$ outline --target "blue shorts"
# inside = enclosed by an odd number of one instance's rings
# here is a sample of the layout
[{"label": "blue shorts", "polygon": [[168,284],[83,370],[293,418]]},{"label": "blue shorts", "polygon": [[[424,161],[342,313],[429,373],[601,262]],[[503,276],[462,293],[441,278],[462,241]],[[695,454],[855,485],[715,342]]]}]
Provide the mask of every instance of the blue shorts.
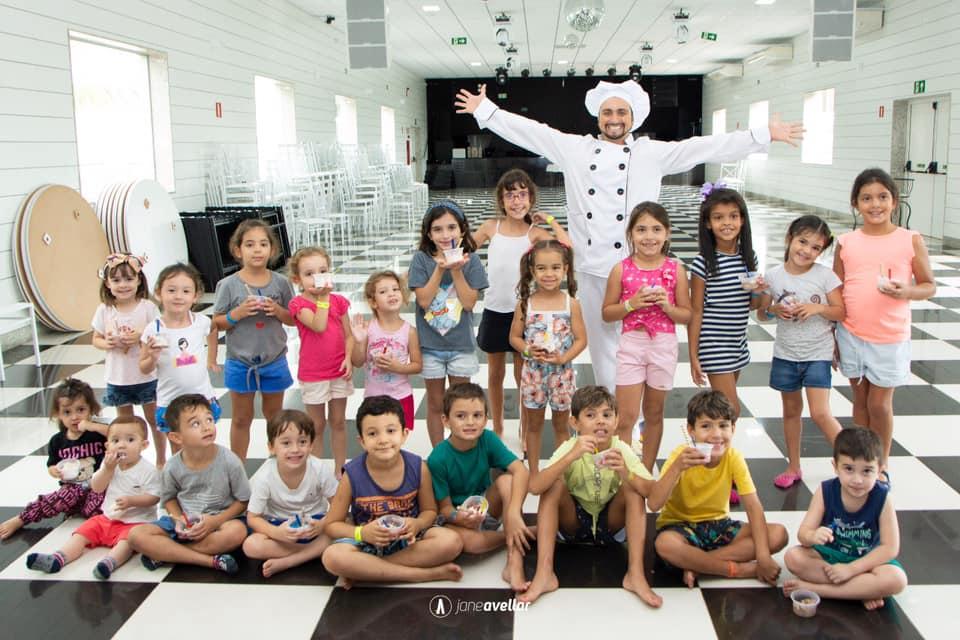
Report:
[{"label": "blue shorts", "polygon": [[[272,526],[279,526],[287,522],[287,520],[276,518],[265,518]],[[317,538],[302,538],[297,540],[297,544],[308,544]],[[326,514],[315,514],[309,517],[315,521],[320,521]],[[298,523],[300,520],[299,516],[296,519]]]},{"label": "blue shorts", "polygon": [[[167,407],[157,407],[155,414],[155,420],[158,431],[169,434],[170,430],[164,419]],[[211,398],[210,401],[212,415],[215,421],[220,419],[222,413],[222,409],[216,398]]]},{"label": "blue shorts", "polygon": [[291,376],[285,355],[267,364],[249,366],[237,360],[231,359],[226,360],[224,368],[224,378],[226,387],[232,392],[241,393],[255,393],[259,391],[263,393],[277,393],[282,392],[294,384]]},{"label": "blue shorts", "polygon": [[155,402],[157,395],[157,379],[152,381],[129,385],[114,385],[107,383],[106,390],[102,397],[102,401],[105,406],[120,407],[130,405],[142,405]]},{"label": "blue shorts", "polygon": [[776,390],[783,392],[793,392],[798,391],[802,388],[831,388],[831,361],[811,361],[799,362],[786,360],[774,357],[772,361],[769,386]]},{"label": "blue shorts", "polygon": [[575,510],[579,528],[571,535],[567,534],[562,531],[558,532],[565,543],[585,543],[603,546],[616,544],[614,533],[609,530],[608,521],[609,501],[597,516],[596,533],[593,529],[593,518],[574,497]]},{"label": "blue shorts", "polygon": [[479,364],[475,350],[470,352],[421,349],[423,366],[421,374],[424,379],[443,379],[449,376],[455,377],[470,378],[479,371]]},{"label": "blue shorts", "polygon": [[910,378],[910,365],[911,355],[910,340],[889,344],[871,343],[852,334],[840,323],[837,324],[836,337],[840,359],[840,371],[845,378],[852,379],[866,378],[872,385],[891,388],[907,384]]}]

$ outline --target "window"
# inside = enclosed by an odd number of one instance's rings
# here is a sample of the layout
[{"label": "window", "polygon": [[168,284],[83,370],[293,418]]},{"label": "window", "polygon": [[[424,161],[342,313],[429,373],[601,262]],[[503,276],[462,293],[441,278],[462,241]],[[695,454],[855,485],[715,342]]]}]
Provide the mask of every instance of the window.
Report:
[{"label": "window", "polygon": [[396,161],[395,152],[395,140],[396,136],[395,121],[395,112],[393,108],[381,106],[381,144],[384,150],[384,155],[387,163],[391,163]]},{"label": "window", "polygon": [[134,46],[77,33],[69,32],[69,44],[81,193],[88,200],[95,201],[105,186],[112,183],[136,179],[155,179],[171,192],[175,187],[166,56]]},{"label": "window", "polygon": [[802,163],[821,164],[832,164],[835,90],[831,88],[804,95],[803,112],[803,126],[805,131],[801,147],[801,159]]},{"label": "window", "polygon": [[295,145],[297,140],[296,131],[294,90],[292,85],[266,77],[255,76],[255,100],[258,152],[259,174],[261,179],[267,178],[270,173],[271,164],[276,159],[278,148],[282,145]]},{"label": "window", "polygon": [[338,144],[343,145],[358,145],[356,101],[353,99],[345,96],[335,95],[336,111],[336,136]]},{"label": "window", "polygon": [[[748,125],[750,129],[767,127],[769,122],[769,101],[759,101],[750,104],[749,111],[749,123]],[[754,159],[766,160],[768,154],[763,152],[750,154],[748,157]]]},{"label": "window", "polygon": [[726,109],[722,109],[718,110],[715,110],[712,115],[712,127],[711,134],[715,135],[720,134],[724,134],[726,131]]}]

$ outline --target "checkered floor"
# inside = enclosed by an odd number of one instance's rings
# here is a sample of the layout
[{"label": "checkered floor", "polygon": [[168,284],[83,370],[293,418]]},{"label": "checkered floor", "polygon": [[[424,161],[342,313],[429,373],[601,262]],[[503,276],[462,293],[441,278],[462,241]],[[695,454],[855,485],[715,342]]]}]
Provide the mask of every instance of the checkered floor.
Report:
[{"label": "checkered floor", "polygon": [[[240,638],[281,634],[286,638],[319,637],[583,638],[602,628],[607,637],[638,633],[682,637],[861,637],[866,628],[873,637],[957,637],[949,608],[960,599],[960,481],[958,420],[960,411],[960,273],[960,256],[930,247],[939,292],[931,301],[913,304],[913,377],[895,396],[895,439],[891,468],[902,536],[901,558],[912,583],[906,592],[878,612],[867,613],[857,603],[824,603],[815,619],[794,618],[786,599],[757,582],[704,579],[695,590],[682,587],[677,576],[654,562],[648,538],[647,567],[653,585],[665,599],[662,611],[649,610],[619,588],[627,557],[623,549],[559,547],[556,561],[561,588],[525,611],[497,610],[511,598],[499,576],[504,553],[462,559],[464,581],[411,586],[360,587],[344,592],[317,562],[264,581],[258,563],[241,558],[241,574],[232,578],[210,571],[183,567],[146,572],[135,557],[106,584],[93,581],[91,569],[104,550],[93,550],[53,578],[25,570],[26,552],[56,550],[80,521],[49,520],[26,528],[0,545],[0,619],[13,637],[148,638],[180,633]],[[103,390],[103,354],[92,346],[90,334],[44,334],[40,369],[36,369],[29,346],[5,352],[7,381],[0,389],[0,520],[15,515],[28,500],[55,487],[44,468],[45,443],[56,428],[47,418],[50,388],[65,376],[76,376]],[[772,487],[773,478],[785,465],[779,395],[767,386],[775,327],[750,323],[749,336],[753,362],[741,378],[740,393],[744,410],[734,442],[747,458],[769,520],[785,524],[793,536],[817,484],[830,475],[829,448],[809,421],[803,439],[804,483],[785,492]],[[341,287],[364,312],[359,289],[369,272],[385,267],[406,271],[417,235],[407,228],[334,249]],[[757,251],[769,267],[781,261],[785,226],[798,212],[751,201],[750,214]],[[674,221],[673,249],[685,261],[696,255],[696,189],[665,186],[662,198]],[[686,401],[696,390],[684,365],[667,402],[663,453],[679,443]],[[492,211],[489,191],[446,192],[464,205],[474,223]],[[850,424],[850,391],[846,380],[836,376],[830,404],[842,423]],[[255,421],[247,470],[252,473],[267,455],[263,420]],[[516,390],[508,377],[506,443],[518,451]],[[221,377],[214,377],[224,408],[218,442],[228,445],[230,403]],[[562,189],[544,189],[540,208],[564,217]],[[408,442],[411,450],[425,457],[430,447],[421,421]],[[431,599],[444,594],[454,611],[442,619],[431,614]],[[593,382],[587,351],[575,362],[579,384]],[[425,416],[423,383],[414,384],[419,420]],[[298,389],[287,393],[286,406],[301,407]],[[354,413],[363,395],[359,390],[348,402],[348,416]],[[548,457],[553,445],[546,427],[542,458]],[[529,497],[524,512],[534,515],[537,499]],[[297,345],[291,336],[291,360],[296,361]],[[485,365],[476,380],[486,381]],[[359,453],[354,442],[348,455]]]}]

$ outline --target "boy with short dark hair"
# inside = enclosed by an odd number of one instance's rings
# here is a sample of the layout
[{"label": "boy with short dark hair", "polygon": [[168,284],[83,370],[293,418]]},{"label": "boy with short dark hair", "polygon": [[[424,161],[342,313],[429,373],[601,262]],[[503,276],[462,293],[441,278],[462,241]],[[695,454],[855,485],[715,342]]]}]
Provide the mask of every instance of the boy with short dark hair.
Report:
[{"label": "boy with short dark hair", "polygon": [[228,449],[216,444],[216,425],[209,400],[202,394],[188,394],[177,397],[167,407],[165,421],[170,429],[169,440],[182,448],[164,467],[162,475],[163,488],[161,499],[167,514],[152,524],[142,525],[132,530],[129,537],[131,546],[143,554],[142,561],[147,569],[153,570],[167,562],[190,564],[211,567],[230,574],[237,573],[237,564],[230,552],[240,547],[246,536],[246,526],[239,517],[244,514],[250,495],[250,488],[243,465],[238,457]]},{"label": "boy with short dark hair", "polygon": [[866,609],[871,610],[884,606],[884,598],[900,593],[907,586],[907,577],[896,557],[899,551],[899,529],[896,512],[890,498],[888,486],[878,480],[882,446],[877,434],[867,429],[857,427],[842,430],[834,442],[833,466],[837,476],[822,482],[815,493],[798,532],[799,546],[792,547],[785,555],[786,566],[800,579],[785,581],[783,590],[786,596],[798,589],[806,589],[828,598],[862,600]]},{"label": "boy with short dark hair", "polygon": [[[524,464],[502,442],[494,432],[485,428],[488,416],[485,392],[476,383],[462,383],[453,386],[444,393],[442,422],[451,435],[434,448],[427,461],[432,477],[434,493],[439,505],[440,514],[446,525],[460,536],[465,553],[482,554],[507,545],[507,562],[501,577],[517,592],[523,592],[529,585],[524,576],[523,555],[534,535],[523,521],[522,504],[526,496],[529,473]],[[494,518],[502,518],[504,531],[482,529],[487,513]],[[473,496],[481,496],[486,502],[487,509],[465,507],[463,503]],[[493,482],[490,474],[494,468],[504,472]]]},{"label": "boy with short dark hair", "polygon": [[[327,515],[326,533],[334,542],[323,552],[322,561],[328,571],[344,579],[345,588],[350,588],[354,581],[375,582],[421,582],[437,580],[461,580],[461,568],[452,562],[463,548],[460,538],[448,529],[433,526],[437,510],[429,468],[420,457],[401,448],[408,435],[401,402],[388,396],[372,396],[364,399],[357,413],[356,422],[363,454],[348,462]],[[348,515],[352,516],[352,523],[347,522]]]},{"label": "boy with short dark hair", "polygon": [[600,545],[617,544],[613,534],[622,528],[626,529],[628,552],[628,569],[622,587],[634,593],[650,607],[660,607],[663,599],[648,586],[643,566],[643,554],[646,524],[644,497],[653,487],[653,479],[631,448],[617,437],[617,409],[615,399],[605,387],[588,385],[577,390],[572,397],[570,425],[577,431],[577,436],[562,443],[553,454],[547,466],[529,480],[529,491],[540,497],[537,526],[537,569],[529,588],[517,598],[525,602],[533,602],[542,594],[557,589],[559,585],[554,568],[554,554],[558,530],[566,541],[591,543]]},{"label": "boy with short dark hair", "polygon": [[[649,500],[650,510],[655,511],[663,507],[656,524],[658,532],[655,547],[659,555],[669,564],[684,570],[683,582],[692,589],[700,573],[729,577],[754,577],[774,586],[781,570],[771,556],[787,545],[788,535],[783,525],[766,523],[762,506],[743,455],[731,446],[735,428],[735,409],[723,393],[716,391],[700,391],[688,402],[687,431],[690,442],[673,450],[661,470],[661,476]],[[733,482],[737,487],[748,518],[748,524],[730,518],[729,505],[730,492]],[[710,444],[708,457],[694,446]]]}]

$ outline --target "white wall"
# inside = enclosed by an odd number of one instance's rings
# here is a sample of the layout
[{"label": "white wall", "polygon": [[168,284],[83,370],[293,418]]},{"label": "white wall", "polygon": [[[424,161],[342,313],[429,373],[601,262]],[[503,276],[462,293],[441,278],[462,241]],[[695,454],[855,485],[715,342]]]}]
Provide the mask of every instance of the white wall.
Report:
[{"label": "white wall", "polygon": [[[802,94],[831,87],[836,88],[833,165],[800,164],[800,150],[781,144],[773,145],[767,161],[751,159],[748,164],[748,191],[845,213],[849,213],[849,194],[855,175],[865,168],[875,165],[890,170],[890,164],[894,99],[911,98],[914,80],[926,80],[926,95],[951,95],[949,156],[952,161],[948,179],[944,235],[960,240],[960,39],[960,4],[954,0],[887,0],[883,29],[856,39],[853,62],[810,63],[809,33],[794,38],[794,62],[787,65],[745,64],[743,79],[704,79],[703,122],[709,123],[713,109],[727,108],[727,130],[747,127],[749,103],[770,99],[770,114],[781,113],[784,120],[802,120]],[[707,166],[709,180],[718,176],[718,165]],[[885,118],[878,117],[878,107],[885,106]]]},{"label": "white wall", "polygon": [[[254,74],[286,80],[295,86],[296,120],[300,140],[334,142],[335,92],[357,99],[360,144],[380,143],[380,105],[395,108],[398,154],[403,153],[406,126],[426,126],[426,93],[424,80],[395,65],[387,70],[347,71],[345,19],[330,25],[282,0],[0,0],[0,305],[21,299],[13,275],[10,241],[13,218],[24,195],[45,182],[79,187],[67,30],[81,31],[167,53],[168,57],[176,190],[172,195],[182,211],[204,207],[204,161],[218,143],[241,143],[244,156],[256,162],[256,129],[254,99]],[[215,118],[215,102],[223,104],[223,118]]]}]

